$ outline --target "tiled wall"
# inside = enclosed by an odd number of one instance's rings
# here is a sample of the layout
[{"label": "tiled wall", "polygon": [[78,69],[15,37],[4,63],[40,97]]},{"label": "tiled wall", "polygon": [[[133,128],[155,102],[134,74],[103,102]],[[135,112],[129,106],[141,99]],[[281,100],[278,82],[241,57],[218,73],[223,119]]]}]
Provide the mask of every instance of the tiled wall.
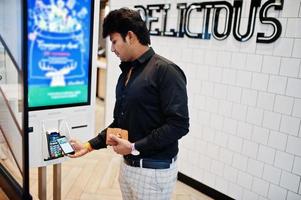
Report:
[{"label": "tiled wall", "polygon": [[[301,0],[284,0],[284,6],[282,11],[269,10],[269,16],[274,16],[281,22],[283,30],[281,36],[276,42],[269,44],[256,43],[256,33],[260,31],[266,32],[272,29],[267,25],[262,25],[257,18],[254,36],[247,42],[238,42],[231,34],[226,40],[218,41],[213,38],[209,40],[192,39],[188,38],[151,37],[152,45],[156,52],[175,62],[185,71],[188,81],[189,106],[191,121],[190,133],[180,141],[180,148],[179,171],[223,193],[236,199],[252,200],[275,199],[301,199],[301,188],[300,184],[301,172],[301,133],[300,129],[301,107]],[[115,84],[120,71],[118,66],[119,60],[109,52],[108,61],[106,123],[111,122],[114,103]],[[173,11],[180,1],[162,0],[134,1],[110,0],[111,9],[123,7],[161,3],[171,3]],[[248,15],[250,0],[244,1],[243,22],[244,24]],[[176,23],[177,17],[176,12],[171,11],[168,23],[172,26]],[[202,2],[206,0],[186,0],[185,3]],[[232,4],[234,0],[226,0]],[[197,16],[193,20],[197,22]],[[267,1],[263,0],[262,4]]]}]

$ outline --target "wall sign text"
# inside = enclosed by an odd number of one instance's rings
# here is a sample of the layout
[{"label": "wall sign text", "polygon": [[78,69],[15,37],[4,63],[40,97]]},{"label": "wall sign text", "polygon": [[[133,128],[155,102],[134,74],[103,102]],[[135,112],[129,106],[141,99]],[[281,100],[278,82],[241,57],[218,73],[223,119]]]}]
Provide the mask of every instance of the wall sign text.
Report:
[{"label": "wall sign text", "polygon": [[[256,38],[256,43],[271,43],[277,40],[281,36],[282,28],[280,21],[273,17],[268,17],[268,12],[272,7],[276,10],[282,10],[283,6],[284,0],[268,0],[261,6],[261,0],[251,0],[248,21],[247,30],[243,33],[241,33],[240,29],[242,17],[242,12],[243,0],[234,0],[233,5],[226,1],[212,1],[188,4],[186,3],[178,3],[176,7],[178,15],[177,27],[167,30],[166,26],[168,22],[168,15],[171,5],[169,4],[154,4],[145,6],[139,5],[134,6],[140,13],[146,23],[151,35],[173,37],[177,37],[181,38],[185,35],[190,38],[210,40],[212,36],[217,40],[224,40],[232,33],[235,39],[242,42],[248,41],[254,34],[256,20],[256,16],[259,9],[259,19],[262,24],[274,27],[272,33],[258,32]],[[201,32],[191,32],[190,27],[191,13],[196,12],[203,14],[202,21],[202,25],[200,28]],[[221,16],[221,10],[225,12],[224,29],[222,31],[218,29]],[[152,28],[153,23],[160,23],[160,28]],[[154,16],[155,11],[158,14],[162,14],[162,20]]]}]

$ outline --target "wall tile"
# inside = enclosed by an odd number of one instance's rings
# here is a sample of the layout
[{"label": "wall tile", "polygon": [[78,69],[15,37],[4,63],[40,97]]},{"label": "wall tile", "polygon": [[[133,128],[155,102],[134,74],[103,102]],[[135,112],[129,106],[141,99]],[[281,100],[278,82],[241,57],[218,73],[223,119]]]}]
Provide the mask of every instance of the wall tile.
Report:
[{"label": "wall tile", "polygon": [[286,37],[299,37],[300,39],[301,35],[301,34],[298,28],[299,27],[301,27],[301,19],[297,18],[289,18],[288,17],[287,22]]},{"label": "wall tile", "polygon": [[243,188],[240,186],[236,184],[232,183],[230,183],[229,186],[228,191],[230,196],[235,199],[242,199],[243,192]]},{"label": "wall tile", "polygon": [[222,83],[233,85],[235,85],[236,79],[236,70],[226,68],[223,70],[222,79]]},{"label": "wall tile", "polygon": [[288,97],[286,96],[276,95],[274,109],[274,111],[289,115],[291,114],[294,101],[294,98]]},{"label": "wall tile", "polygon": [[232,111],[233,103],[226,101],[220,101],[219,106],[219,111],[218,113],[223,116],[227,117],[231,117]]},{"label": "wall tile", "polygon": [[280,71],[280,75],[291,77],[293,77],[297,78],[299,74],[300,66],[300,59],[292,58],[282,58]]},{"label": "wall tile", "polygon": [[258,194],[263,196],[267,196],[269,186],[268,182],[265,181],[255,177],[253,183],[252,187],[252,191],[256,192]]},{"label": "wall tile", "polygon": [[217,54],[218,57],[217,61],[217,65],[221,67],[230,67],[231,65],[232,57],[232,53],[230,52],[223,51],[219,51]]},{"label": "wall tile", "polygon": [[254,176],[259,177],[261,177],[263,173],[263,169],[264,165],[262,162],[252,159],[248,159],[248,161],[247,172]]},{"label": "wall tile", "polygon": [[236,169],[230,166],[226,165],[224,171],[224,175],[225,179],[232,182],[236,182],[237,180],[238,173],[238,169]]},{"label": "wall tile", "polygon": [[260,126],[261,126],[263,118],[263,113],[265,112],[261,109],[258,109],[250,107],[248,107],[247,116],[247,122]]},{"label": "wall tile", "polygon": [[223,131],[227,132],[225,133],[231,133],[229,134],[235,135],[237,130],[237,121],[232,119],[226,118],[225,117],[223,127]]},{"label": "wall tile", "polygon": [[222,130],[223,125],[224,117],[220,116],[222,115],[216,114],[212,114],[211,116],[210,123],[210,127],[211,127],[217,130]]},{"label": "wall tile", "polygon": [[275,159],[275,163],[274,165],[279,168],[289,171],[293,170],[292,169],[294,158],[294,156],[285,152],[279,151],[277,151],[276,154]]},{"label": "wall tile", "polygon": [[277,184],[275,185],[279,184],[280,180],[281,172],[281,170],[270,165],[266,165],[264,166],[263,179],[265,180],[272,183]]},{"label": "wall tile", "polygon": [[246,120],[247,110],[247,106],[239,104],[235,104],[234,106],[233,104],[232,113],[231,115],[233,119],[237,120],[244,121]]},{"label": "wall tile", "polygon": [[245,140],[244,140],[242,149],[242,153],[245,155],[254,159],[256,159],[258,151],[259,145],[256,143],[251,141]]},{"label": "wall tile", "polygon": [[[223,147],[227,147],[228,140],[229,136],[226,134],[222,132],[218,132],[215,134],[214,143],[217,145]],[[223,151],[222,149],[221,151]]]},{"label": "wall tile", "polygon": [[238,172],[238,176],[237,183],[241,186],[248,189],[251,189],[253,177],[250,175],[246,173],[242,172]]},{"label": "wall tile", "polygon": [[301,175],[301,157],[296,156],[294,161],[293,172],[294,173],[300,175]]},{"label": "wall tile", "polygon": [[270,110],[270,112],[273,108],[275,99],[275,94],[263,92],[259,92],[258,94],[258,98],[257,105],[259,108],[262,108],[266,110]]},{"label": "wall tile", "polygon": [[284,151],[286,147],[287,141],[287,135],[281,133],[276,131],[272,131],[271,130],[269,139],[268,144],[269,146],[274,148],[277,149],[282,150]]},{"label": "wall tile", "polygon": [[239,137],[230,135],[229,134],[228,148],[233,151],[236,152],[241,152],[243,141],[244,140]]},{"label": "wall tile", "polygon": [[293,110],[293,116],[300,118],[301,118],[301,99],[297,98],[295,98],[295,100]]},{"label": "wall tile", "polygon": [[271,74],[275,74],[275,75],[279,74],[281,59],[280,57],[272,56],[264,56],[262,70],[262,72]]},{"label": "wall tile", "polygon": [[217,83],[218,84],[214,84],[214,97],[216,97],[216,98],[225,100],[227,96],[228,86],[226,85],[221,84]]},{"label": "wall tile", "polygon": [[237,131],[237,135],[240,137],[251,140],[253,130],[253,126],[247,123],[243,122],[238,122]]},{"label": "wall tile", "polygon": [[213,174],[208,171],[204,171],[204,175],[203,180],[206,185],[210,187],[214,187],[215,181],[215,177],[217,176]]},{"label": "wall tile", "polygon": [[228,189],[228,181],[226,181],[226,180],[222,178],[217,176],[215,180],[215,188],[219,191],[225,194],[227,193]]},{"label": "wall tile", "polygon": [[279,40],[275,41],[275,47],[273,53],[274,56],[281,56],[290,57],[292,54],[293,53],[294,39],[286,38],[280,38]]},{"label": "wall tile", "polygon": [[293,193],[295,192],[288,191],[287,200],[301,200],[301,195],[299,194]]},{"label": "wall tile", "polygon": [[290,78],[289,77],[286,91],[286,95],[290,96],[295,97],[301,98],[301,80],[299,79]]},{"label": "wall tile", "polygon": [[283,115],[281,120],[280,131],[282,131],[282,132],[297,136],[298,134],[300,123],[300,119],[298,118],[296,118],[288,116]]},{"label": "wall tile", "polygon": [[253,134],[252,136],[252,140],[258,143],[263,144],[267,144],[268,142],[269,134],[269,130],[265,128],[254,126]]},{"label": "wall tile", "polygon": [[248,190],[244,190],[243,199],[244,200],[257,200],[258,198],[258,194],[254,193],[256,192],[251,192]]},{"label": "wall tile", "polygon": [[243,71],[237,71],[237,75],[236,84],[241,87],[245,87],[250,88],[252,79],[252,74],[251,72]]},{"label": "wall tile", "polygon": [[224,164],[223,163],[219,161],[213,160],[211,164],[211,171],[212,173],[217,175],[219,176],[223,176],[224,166]]},{"label": "wall tile", "polygon": [[251,106],[255,106],[257,101],[258,92],[255,90],[247,89],[243,89],[242,93],[241,102],[243,104]]},{"label": "wall tile", "polygon": [[301,58],[301,39],[295,39],[294,46],[292,54],[293,57],[297,58]]},{"label": "wall tile", "polygon": [[256,72],[260,72],[261,71],[263,56],[259,55],[250,54],[247,56],[247,60],[245,69],[248,71]]},{"label": "wall tile", "polygon": [[301,138],[293,137],[294,136],[289,136],[288,139],[288,141],[286,149],[287,152],[295,155],[301,156]]},{"label": "wall tile", "polygon": [[279,130],[280,124],[281,116],[280,114],[268,111],[264,111],[263,127],[274,130]]},{"label": "wall tile", "polygon": [[219,156],[220,149],[219,146],[216,145],[212,143],[208,143],[207,150],[206,152],[209,157],[214,159],[218,160]]},{"label": "wall tile", "polygon": [[268,91],[276,94],[284,94],[285,92],[287,82],[287,78],[286,77],[274,76],[270,76],[268,87]]},{"label": "wall tile", "polygon": [[232,101],[236,103],[240,103],[241,97],[242,89],[238,87],[234,87],[230,86],[228,88],[228,93],[227,100]]},{"label": "wall tile", "polygon": [[298,192],[299,185],[300,181],[300,177],[292,174],[285,171],[282,171],[281,179],[280,182],[280,186],[281,186],[287,189],[296,193]]},{"label": "wall tile", "polygon": [[273,164],[275,156],[275,150],[273,148],[267,147],[263,145],[260,145],[259,148],[258,156],[258,160],[264,162],[264,163]]},{"label": "wall tile", "polygon": [[233,161],[232,165],[233,167],[238,169],[244,171],[247,169],[248,158],[244,156],[243,156],[240,154],[234,154]]},{"label": "wall tile", "polygon": [[270,184],[269,192],[268,195],[269,199],[274,200],[274,199],[277,200],[275,199],[280,200],[284,200],[286,199],[287,191],[287,190],[283,188],[273,184]]},{"label": "wall tile", "polygon": [[269,76],[265,74],[255,73],[253,73],[252,80],[252,88],[260,91],[266,91],[267,89],[269,78]]},{"label": "wall tile", "polygon": [[234,53],[233,55],[232,53],[231,65],[229,65],[233,68],[238,69],[244,69],[246,63],[247,55],[248,54],[240,53]]}]

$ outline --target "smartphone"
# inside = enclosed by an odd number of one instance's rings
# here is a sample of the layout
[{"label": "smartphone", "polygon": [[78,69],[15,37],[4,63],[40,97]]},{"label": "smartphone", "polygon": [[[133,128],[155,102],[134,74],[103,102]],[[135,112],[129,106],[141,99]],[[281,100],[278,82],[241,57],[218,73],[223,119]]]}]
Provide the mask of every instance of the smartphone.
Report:
[{"label": "smartphone", "polygon": [[58,145],[57,139],[61,137],[59,133],[57,132],[52,132],[49,134],[47,134],[48,148],[50,157],[52,158],[56,158],[64,156],[63,155],[62,150],[59,144]]},{"label": "smartphone", "polygon": [[68,141],[68,139],[64,136],[62,136],[58,138],[57,141],[62,150],[64,154],[74,154],[75,152],[71,145]]}]

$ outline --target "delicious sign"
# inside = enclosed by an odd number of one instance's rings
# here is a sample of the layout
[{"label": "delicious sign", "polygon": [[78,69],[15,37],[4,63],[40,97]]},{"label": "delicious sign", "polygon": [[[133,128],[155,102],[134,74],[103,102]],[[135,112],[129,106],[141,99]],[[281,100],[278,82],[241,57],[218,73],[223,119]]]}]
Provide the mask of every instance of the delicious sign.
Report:
[{"label": "delicious sign", "polygon": [[[271,43],[277,40],[281,36],[282,28],[280,21],[273,17],[268,17],[268,12],[272,7],[276,10],[282,10],[283,6],[284,0],[267,0],[261,7],[261,0],[251,0],[248,21],[247,29],[244,34],[240,32],[242,17],[242,12],[243,0],[234,0],[233,5],[226,1],[212,1],[188,4],[186,3],[178,3],[176,7],[178,11],[178,16],[177,27],[167,30],[166,26],[168,22],[168,15],[171,5],[169,4],[154,4],[145,6],[139,5],[134,6],[140,13],[146,23],[151,35],[174,37],[184,37],[184,35],[190,38],[203,39],[210,40],[212,35],[216,40],[224,40],[231,34],[231,29],[235,39],[242,42],[248,41],[253,36],[255,28],[257,11],[259,10],[259,19],[262,24],[272,26],[273,30],[272,33],[258,32],[256,38],[256,43]],[[191,15],[193,12],[200,13],[204,16],[200,19],[202,24],[200,28],[201,32],[190,32],[190,25]],[[221,14],[222,10],[225,14],[224,25],[224,29],[221,31],[219,30],[221,18]],[[159,28],[152,29],[152,25],[155,23],[161,23]],[[154,16],[155,12],[158,14],[163,14],[161,18]]]}]

